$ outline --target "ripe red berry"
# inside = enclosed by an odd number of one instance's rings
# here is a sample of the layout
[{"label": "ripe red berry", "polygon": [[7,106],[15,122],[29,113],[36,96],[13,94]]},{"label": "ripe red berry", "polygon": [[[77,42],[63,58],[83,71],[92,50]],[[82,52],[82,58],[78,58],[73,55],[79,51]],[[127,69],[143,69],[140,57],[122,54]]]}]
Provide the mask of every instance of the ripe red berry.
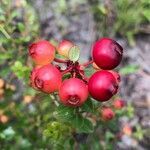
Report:
[{"label": "ripe red berry", "polygon": [[63,56],[68,57],[68,55],[70,48],[74,46],[75,45],[71,42],[67,40],[62,40],[64,41],[61,41],[57,48],[58,53]]},{"label": "ripe red berry", "polygon": [[55,47],[49,42],[45,40],[41,40],[43,41],[39,41],[34,43],[29,46],[29,54],[32,58],[34,62],[38,65],[45,65],[50,63],[54,60],[55,54]]},{"label": "ripe red berry", "polygon": [[102,119],[106,121],[113,119],[115,115],[111,108],[109,108],[105,107],[107,108],[103,108],[101,112]]},{"label": "ripe red berry", "polygon": [[88,83],[88,87],[90,95],[95,99],[102,102],[105,101],[109,100],[113,95],[117,93],[118,87],[118,82],[117,84],[116,80],[112,74],[108,71],[107,71],[101,70],[103,71],[99,71],[93,74],[90,78]]},{"label": "ripe red berry", "polygon": [[123,108],[125,105],[125,101],[121,100],[122,99],[118,99],[113,102],[114,108],[119,109]]},{"label": "ripe red berry", "polygon": [[99,40],[94,44],[92,53],[94,62],[96,63],[99,68],[100,66],[100,68],[105,70],[109,70],[113,69],[118,66],[121,61],[123,52],[123,48],[115,41],[111,39],[107,38],[103,38]]},{"label": "ripe red berry", "polygon": [[47,93],[51,93],[56,91],[58,90],[60,86],[62,81],[62,77],[60,71],[55,67],[50,64],[46,65],[45,65],[40,68],[33,70],[31,76],[31,85],[36,88],[42,91]]},{"label": "ripe red berry", "polygon": [[81,80],[77,78],[71,78],[66,80],[62,83],[62,84],[60,88],[59,93],[60,100],[64,105],[69,106],[74,106],[72,107],[80,106],[87,100],[88,94],[88,89],[86,84]]},{"label": "ripe red berry", "polygon": [[39,69],[40,68],[36,67],[32,69],[34,70],[31,71],[30,78],[30,84],[33,88],[37,89],[34,81],[37,73]]}]

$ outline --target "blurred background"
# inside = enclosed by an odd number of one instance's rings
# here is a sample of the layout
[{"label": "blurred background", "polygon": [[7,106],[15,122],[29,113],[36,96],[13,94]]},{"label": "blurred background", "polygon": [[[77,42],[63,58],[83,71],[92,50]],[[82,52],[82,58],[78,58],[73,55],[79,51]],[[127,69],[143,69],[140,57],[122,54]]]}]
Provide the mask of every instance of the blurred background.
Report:
[{"label": "blurred background", "polygon": [[[104,140],[96,139],[90,149],[94,150],[98,150],[101,148],[96,147],[100,142],[103,149],[120,149],[129,150],[127,149],[145,150],[150,149],[150,1],[146,0],[59,0],[0,0],[0,149],[2,150],[41,149],[51,149],[51,141],[49,137],[43,136],[43,129],[50,116],[52,115],[53,109],[50,109],[49,102],[50,97],[35,91],[29,87],[29,74],[33,64],[27,54],[28,45],[34,41],[40,39],[46,39],[53,42],[65,39],[71,40],[81,48],[81,54],[80,61],[85,62],[90,59],[91,47],[94,41],[102,37],[109,37],[114,39],[124,47],[124,55],[122,63],[117,69],[120,73],[122,78],[119,96],[128,104],[127,108],[130,113],[131,114],[122,116],[116,125],[118,129],[125,125],[125,130],[124,134],[119,141],[115,141],[113,146],[109,148],[107,146],[108,143]],[[102,135],[106,135],[109,137],[116,133],[111,132],[107,135],[106,132]],[[87,145],[91,145],[90,139]]]}]

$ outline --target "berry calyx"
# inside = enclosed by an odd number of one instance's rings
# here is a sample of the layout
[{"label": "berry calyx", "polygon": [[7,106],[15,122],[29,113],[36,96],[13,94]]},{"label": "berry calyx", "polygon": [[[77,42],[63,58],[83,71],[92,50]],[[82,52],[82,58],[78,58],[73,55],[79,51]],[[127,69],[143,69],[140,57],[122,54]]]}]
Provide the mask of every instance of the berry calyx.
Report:
[{"label": "berry calyx", "polygon": [[55,48],[50,42],[45,40],[41,40],[41,41],[36,42],[30,45],[29,48],[29,54],[32,58],[36,65],[45,65],[50,63],[54,60],[55,54]]},{"label": "berry calyx", "polygon": [[105,107],[107,108],[103,108],[101,112],[101,116],[104,121],[106,121],[110,120],[114,118],[115,114],[111,108]]},{"label": "berry calyx", "polygon": [[68,56],[69,50],[75,45],[73,43],[67,40],[62,40],[64,41],[61,41],[57,48],[58,54],[59,54],[67,58],[68,58]]},{"label": "berry calyx", "polygon": [[77,78],[72,78],[65,80],[62,84],[59,90],[59,94],[60,100],[64,105],[69,106],[75,107],[80,106],[87,100],[88,94],[88,89],[86,84],[81,80]]},{"label": "berry calyx", "polygon": [[113,104],[115,109],[120,109],[124,107],[125,105],[125,101],[121,100],[122,99],[118,99],[114,101]]},{"label": "berry calyx", "polygon": [[34,70],[34,68],[31,74],[31,85],[37,89],[41,90],[42,91],[47,93],[51,93],[56,91],[58,90],[60,86],[62,81],[62,77],[60,71],[55,67],[50,64],[46,65],[45,65],[40,68]]},{"label": "berry calyx", "polygon": [[108,70],[114,69],[114,68],[118,66],[121,61],[123,52],[123,48],[115,41],[111,39],[107,38],[103,38],[99,40],[94,44],[92,52],[93,59],[97,66],[101,68],[101,69]]},{"label": "berry calyx", "polygon": [[102,102],[105,101],[109,100],[112,96],[116,94],[118,89],[118,82],[117,84],[116,80],[113,75],[108,71],[102,70],[100,71],[99,71],[93,74],[90,78],[88,83],[88,87],[90,95],[95,99]]}]

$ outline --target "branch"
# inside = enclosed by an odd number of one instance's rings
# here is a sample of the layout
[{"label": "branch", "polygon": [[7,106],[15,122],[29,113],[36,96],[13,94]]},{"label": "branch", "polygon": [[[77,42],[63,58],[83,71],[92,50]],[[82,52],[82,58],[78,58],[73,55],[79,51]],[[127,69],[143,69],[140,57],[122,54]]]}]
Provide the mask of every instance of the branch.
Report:
[{"label": "branch", "polygon": [[81,65],[82,66],[86,67],[93,63],[93,60],[92,60],[90,61],[89,61]]},{"label": "branch", "polygon": [[62,74],[63,75],[71,71],[72,69],[72,67],[70,67],[66,69],[61,72]]},{"label": "branch", "polygon": [[59,58],[54,58],[54,61],[60,63],[67,63],[68,61],[69,60],[57,59]]}]

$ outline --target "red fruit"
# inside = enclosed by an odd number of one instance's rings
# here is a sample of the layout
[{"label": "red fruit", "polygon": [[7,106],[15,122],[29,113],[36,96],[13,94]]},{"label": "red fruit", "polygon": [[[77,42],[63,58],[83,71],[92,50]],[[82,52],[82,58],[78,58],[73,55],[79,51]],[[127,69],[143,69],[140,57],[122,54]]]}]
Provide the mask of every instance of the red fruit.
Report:
[{"label": "red fruit", "polygon": [[37,73],[39,69],[40,68],[36,67],[32,69],[34,70],[31,71],[30,78],[30,84],[33,88],[37,89],[34,81]]},{"label": "red fruit", "polygon": [[32,58],[34,62],[38,65],[45,65],[50,63],[54,60],[55,54],[55,47],[49,42],[45,40],[41,40],[43,41],[39,41],[30,45],[29,48],[29,54]]},{"label": "red fruit", "polygon": [[125,106],[125,102],[123,100],[117,99],[119,100],[116,100],[113,102],[114,108],[119,109],[123,108]]},{"label": "red fruit", "polygon": [[104,108],[103,108],[101,112],[102,119],[106,121],[109,120],[113,119],[115,115],[111,108],[106,108],[108,107]]},{"label": "red fruit", "polygon": [[129,124],[125,124],[122,129],[122,133],[126,135],[131,136],[133,131],[132,130],[132,129]]},{"label": "red fruit", "polygon": [[119,74],[117,72],[113,71],[108,71],[112,73],[118,83],[120,82],[121,78]]},{"label": "red fruit", "polygon": [[60,100],[64,105],[69,106],[74,106],[72,107],[80,106],[87,100],[88,94],[88,89],[86,84],[81,80],[77,78],[71,78],[66,80],[62,83],[62,84],[60,88],[59,93]]},{"label": "red fruit", "polygon": [[50,64],[43,66],[40,68],[33,70],[31,76],[31,85],[36,88],[42,91],[47,93],[51,93],[56,91],[58,90],[60,86],[62,81],[62,77],[60,71],[55,67]]},{"label": "red fruit", "polygon": [[101,70],[103,71],[99,71],[93,74],[90,78],[88,83],[88,87],[90,95],[95,99],[102,102],[105,101],[109,100],[113,95],[117,93],[118,87],[118,85],[115,78],[114,77],[109,71],[107,71]]},{"label": "red fruit", "polygon": [[99,40],[94,44],[92,53],[94,62],[96,63],[99,68],[100,66],[100,68],[105,70],[109,70],[113,69],[118,66],[121,61],[123,52],[123,48],[115,41],[111,39],[107,38],[103,38]]},{"label": "red fruit", "polygon": [[62,40],[64,41],[61,41],[57,48],[58,53],[63,56],[68,57],[69,50],[72,49],[70,48],[74,46],[75,45],[71,42],[66,40]]}]

